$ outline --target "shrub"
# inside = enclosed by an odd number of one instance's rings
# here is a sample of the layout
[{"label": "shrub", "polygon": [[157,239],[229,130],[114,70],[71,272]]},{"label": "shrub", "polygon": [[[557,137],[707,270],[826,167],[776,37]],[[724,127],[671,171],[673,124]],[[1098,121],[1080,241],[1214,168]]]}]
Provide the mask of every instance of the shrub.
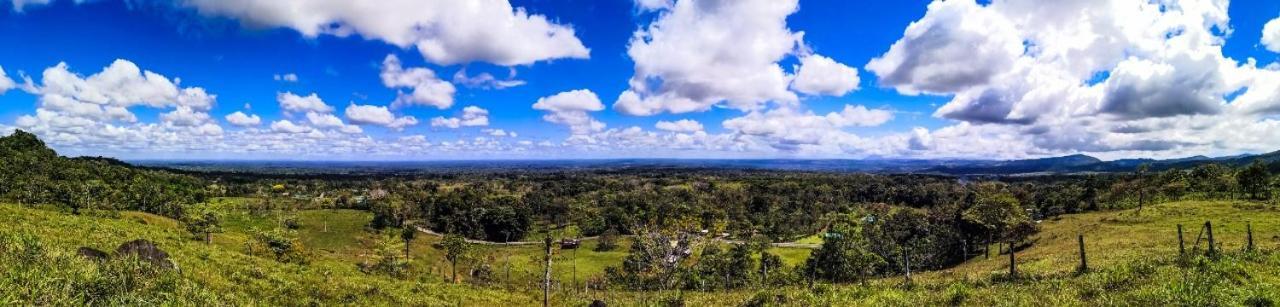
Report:
[{"label": "shrub", "polygon": [[255,240],[262,246],[263,246],[272,253],[277,261],[282,262],[296,262],[305,263],[307,259],[304,254],[300,243],[294,236],[292,232],[285,230],[276,229],[276,230],[258,232],[255,236]]}]

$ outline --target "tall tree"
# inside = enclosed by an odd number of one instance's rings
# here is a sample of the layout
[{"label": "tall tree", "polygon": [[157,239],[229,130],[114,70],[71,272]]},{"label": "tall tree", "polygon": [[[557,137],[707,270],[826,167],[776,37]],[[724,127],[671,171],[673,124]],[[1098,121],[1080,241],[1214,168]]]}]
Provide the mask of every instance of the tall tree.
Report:
[{"label": "tall tree", "polygon": [[441,244],[442,248],[445,252],[445,257],[451,266],[451,281],[456,283],[458,281],[457,276],[457,263],[461,260],[467,257],[471,249],[470,243],[466,242],[465,238],[456,234],[447,234],[443,239]]},{"label": "tall tree", "polygon": [[1237,173],[1237,180],[1242,190],[1252,199],[1263,199],[1267,194],[1268,187],[1269,173],[1265,163],[1261,159],[1257,159],[1249,165]]},{"label": "tall tree", "polygon": [[189,232],[197,236],[202,237],[207,244],[211,243],[211,233],[221,232],[219,215],[216,211],[201,205],[200,207],[189,208],[183,217],[182,221]]},{"label": "tall tree", "polygon": [[860,227],[854,221],[842,221],[833,226],[831,230],[825,234],[823,243],[819,249],[815,250],[805,262],[804,274],[812,279],[820,279],[835,282],[851,282],[860,281],[874,272],[876,268],[884,264],[885,260],[870,250],[869,243],[862,235]]}]

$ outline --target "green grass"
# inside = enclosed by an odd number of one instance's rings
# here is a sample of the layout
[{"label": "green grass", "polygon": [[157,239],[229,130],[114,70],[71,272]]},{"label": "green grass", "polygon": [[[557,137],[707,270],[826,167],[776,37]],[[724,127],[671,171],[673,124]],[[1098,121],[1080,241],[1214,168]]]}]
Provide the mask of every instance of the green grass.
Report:
[{"label": "green grass", "polygon": [[819,244],[819,245],[823,243],[823,240],[818,233],[813,235],[808,236],[798,239],[792,243],[805,244]]},{"label": "green grass", "polygon": [[[1042,232],[1032,238],[1035,244],[1016,253],[1020,278],[1009,279],[1007,254],[984,259],[981,255],[950,269],[916,274],[912,286],[904,286],[902,277],[888,277],[852,285],[819,285],[814,289],[793,287],[708,293],[686,292],[680,294],[688,305],[733,306],[766,296],[783,305],[823,306],[828,305],[873,306],[922,305],[1008,306],[1085,306],[1098,305],[1177,306],[1249,305],[1280,301],[1280,209],[1256,203],[1222,201],[1169,203],[1146,207],[1140,214],[1135,210],[1087,213],[1042,222]],[[1213,221],[1215,238],[1224,252],[1216,259],[1199,256],[1179,258],[1176,225],[1183,223],[1187,247],[1190,251],[1201,226],[1207,220]],[[616,299],[628,302],[654,302],[655,297],[674,297],[676,292],[664,293],[616,293]],[[1077,234],[1084,234],[1091,272],[1075,273],[1079,262]],[[1252,223],[1256,252],[1243,252],[1246,241],[1245,223]],[[1199,251],[1203,252],[1207,246],[1202,242]]]},{"label": "green grass", "polygon": [[[226,233],[215,235],[215,244],[209,245],[194,240],[174,222],[157,216],[135,213],[120,213],[120,218],[81,216],[9,205],[0,205],[0,241],[4,246],[0,269],[0,305],[78,305],[96,302],[106,304],[140,304],[169,303],[203,305],[258,305],[355,304],[394,305],[471,305],[532,304],[536,299],[521,292],[499,291],[462,285],[446,284],[432,278],[403,280],[361,273],[354,263],[321,255],[304,265],[279,263],[269,258],[248,256],[241,244],[247,235],[230,230]],[[73,255],[81,245],[111,252],[120,243],[139,238],[151,240],[168,253],[182,271],[159,274],[142,282],[120,286],[111,280],[122,275],[112,273],[115,266],[111,263],[100,265]],[[78,289],[122,288],[116,292],[92,294]]]},{"label": "green grass", "polygon": [[[244,244],[256,229],[271,229],[280,223],[275,212],[255,216],[236,206],[245,199],[221,199],[214,202],[224,214],[224,233],[216,234],[212,246],[192,239],[175,220],[138,212],[100,213],[73,216],[63,212],[0,204],[0,268],[0,305],[152,305],[156,304],[243,305],[359,304],[364,305],[540,305],[542,246],[477,246],[473,258],[460,263],[460,276],[486,262],[494,272],[492,284],[448,284],[449,268],[436,244],[441,238],[421,234],[411,245],[412,262],[408,278],[400,279],[360,272],[355,264],[369,259],[382,235],[365,228],[372,217],[366,212],[350,210],[303,210],[295,213],[301,222],[298,236],[311,255],[309,264],[282,264],[262,255],[249,256]],[[1147,206],[1139,215],[1136,210],[1084,213],[1044,221],[1031,246],[1017,253],[1020,277],[1012,280],[1007,274],[1007,256],[979,257],[945,270],[917,273],[911,287],[904,286],[901,277],[885,277],[862,284],[802,286],[720,292],[645,292],[580,290],[584,283],[603,274],[604,268],[620,264],[630,243],[624,240],[614,252],[594,252],[595,240],[587,240],[577,251],[554,249],[552,301],[561,305],[583,305],[596,298],[606,299],[611,306],[654,305],[661,299],[680,295],[688,305],[733,306],[762,298],[781,305],[822,306],[944,305],[997,306],[1044,305],[1237,305],[1280,301],[1280,209],[1248,202],[1194,201]],[[115,262],[96,264],[73,255],[77,247],[86,246],[109,251],[122,242],[139,238],[153,240],[172,255],[182,272],[153,274],[137,283],[115,282],[138,270]],[[1213,220],[1215,238],[1225,252],[1217,260],[1201,257],[1180,258],[1177,254],[1176,224],[1183,224],[1189,251],[1204,221]],[[790,268],[802,264],[811,250],[796,248],[772,248]],[[1082,274],[1074,272],[1079,261],[1076,234],[1084,234],[1092,271]],[[1246,222],[1252,224],[1257,252],[1244,253]],[[38,252],[30,252],[28,241],[38,242]]]}]

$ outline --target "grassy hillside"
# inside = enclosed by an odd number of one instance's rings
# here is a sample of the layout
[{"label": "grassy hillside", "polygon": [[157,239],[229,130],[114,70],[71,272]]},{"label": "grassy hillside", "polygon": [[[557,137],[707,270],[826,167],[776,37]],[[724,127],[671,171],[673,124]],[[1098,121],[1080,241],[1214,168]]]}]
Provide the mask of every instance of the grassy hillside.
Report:
[{"label": "grassy hillside", "polygon": [[[1220,201],[1216,202],[1176,202],[1147,207],[1139,214],[1134,210],[1089,213],[1065,216],[1059,220],[1043,221],[1041,233],[1032,238],[1035,244],[1017,252],[1019,278],[1009,278],[1007,254],[985,259],[980,255],[962,265],[946,270],[916,274],[913,286],[904,286],[902,276],[871,281],[863,285],[817,285],[813,290],[806,287],[721,293],[683,293],[684,300],[691,305],[736,305],[748,302],[770,302],[783,305],[964,305],[973,306],[1078,305],[1201,306],[1225,305],[1270,306],[1280,298],[1280,209],[1257,203]],[[1202,256],[1178,257],[1176,225],[1183,224],[1189,253],[1205,220],[1214,222],[1214,236],[1223,251],[1216,259]],[[1085,236],[1090,272],[1077,273],[1078,254],[1077,233]],[[675,292],[657,296],[635,293],[627,296],[632,301],[656,301],[656,297],[678,296]],[[1246,223],[1252,224],[1256,251],[1246,253]],[[1197,250],[1202,254],[1208,245],[1202,240]]]},{"label": "grassy hillside", "polygon": [[[287,213],[252,214],[234,208],[235,199],[214,201],[225,206],[224,232],[215,235],[212,246],[191,239],[176,221],[157,215],[136,212],[76,215],[12,205],[0,205],[0,275],[0,305],[151,304],[155,303],[295,305],[299,304],[494,305],[539,305],[540,248],[536,246],[481,246],[461,268],[462,275],[481,264],[488,264],[496,275],[488,285],[446,283],[449,268],[440,250],[432,246],[440,239],[422,234],[411,246],[412,262],[410,277],[400,279],[362,273],[355,264],[369,259],[382,235],[364,228],[372,217],[366,212],[347,210],[310,210],[297,212],[299,238],[311,255],[309,264],[282,264],[268,257],[248,255],[244,244],[255,230],[274,227]],[[739,305],[750,302],[783,305],[1149,305],[1265,305],[1280,298],[1280,211],[1274,207],[1249,202],[1177,202],[1146,207],[1140,214],[1133,210],[1077,214],[1043,222],[1033,244],[1017,253],[1019,278],[1008,277],[1006,255],[980,256],[948,270],[918,273],[912,286],[903,286],[901,277],[885,278],[854,285],[827,285],[718,292],[584,292],[572,289],[625,257],[625,247],[611,252],[592,252],[595,242],[588,240],[578,252],[558,251],[555,257],[553,302],[565,305],[584,305],[592,299],[606,299],[612,306],[651,305],[679,296],[689,305]],[[156,272],[120,261],[98,264],[73,255],[80,245],[110,251],[123,242],[139,238],[150,239],[172,255],[182,272]],[[1175,225],[1184,224],[1188,250],[1205,251],[1205,243],[1193,246],[1204,220],[1213,220],[1215,238],[1223,251],[1219,257],[1178,257]],[[1077,274],[1078,256],[1077,233],[1085,236],[1091,271]],[[775,249],[790,267],[800,263],[809,253],[803,249]],[[1244,252],[1246,222],[1252,224],[1256,252]],[[579,284],[572,286],[575,265]]]},{"label": "grassy hillside", "polygon": [[[174,221],[145,213],[125,213],[118,216],[78,216],[11,205],[0,205],[0,263],[6,263],[0,270],[0,305],[153,304],[163,302],[202,305],[250,305],[363,304],[392,305],[472,305],[530,304],[535,298],[519,293],[489,290],[461,285],[446,284],[435,278],[404,280],[362,273],[353,263],[325,256],[316,256],[306,265],[280,263],[265,257],[247,255],[241,244],[247,235],[232,230],[216,236],[212,246],[191,239]],[[110,251],[121,243],[138,238],[152,240],[178,264],[181,272],[157,272],[122,261],[112,261],[101,264],[74,255],[78,247],[84,246]],[[323,246],[323,239],[303,243]]]}]

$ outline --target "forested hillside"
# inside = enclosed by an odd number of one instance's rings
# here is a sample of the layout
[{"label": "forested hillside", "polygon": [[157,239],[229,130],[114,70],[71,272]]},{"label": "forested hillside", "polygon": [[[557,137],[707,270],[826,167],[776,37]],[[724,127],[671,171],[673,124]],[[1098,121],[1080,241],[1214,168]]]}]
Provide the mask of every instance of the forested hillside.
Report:
[{"label": "forested hillside", "polygon": [[181,215],[183,206],[205,201],[206,181],[192,176],[181,175],[166,171],[137,168],[112,158],[70,158],[60,157],[33,134],[19,130],[8,136],[0,137],[0,201],[22,204],[56,204],[77,213],[82,209],[135,210],[177,217]]}]

